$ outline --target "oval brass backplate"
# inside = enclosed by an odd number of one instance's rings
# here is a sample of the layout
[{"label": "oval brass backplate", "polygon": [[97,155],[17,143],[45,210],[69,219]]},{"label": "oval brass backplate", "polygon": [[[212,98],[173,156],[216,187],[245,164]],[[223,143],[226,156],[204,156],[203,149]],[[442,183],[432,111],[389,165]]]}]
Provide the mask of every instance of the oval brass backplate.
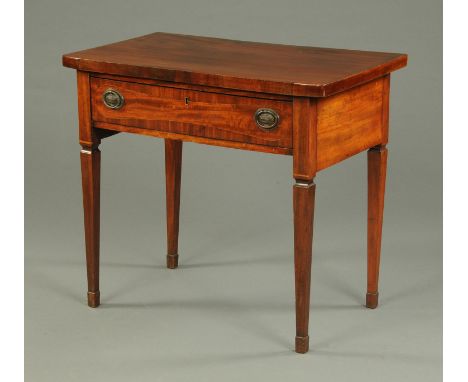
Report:
[{"label": "oval brass backplate", "polygon": [[257,125],[262,129],[268,131],[274,129],[278,125],[280,118],[278,114],[275,110],[267,108],[261,108],[256,111],[254,118]]},{"label": "oval brass backplate", "polygon": [[115,109],[119,109],[123,106],[124,102],[124,99],[122,95],[117,91],[113,89],[107,89],[103,94],[102,98],[104,103],[108,108]]}]

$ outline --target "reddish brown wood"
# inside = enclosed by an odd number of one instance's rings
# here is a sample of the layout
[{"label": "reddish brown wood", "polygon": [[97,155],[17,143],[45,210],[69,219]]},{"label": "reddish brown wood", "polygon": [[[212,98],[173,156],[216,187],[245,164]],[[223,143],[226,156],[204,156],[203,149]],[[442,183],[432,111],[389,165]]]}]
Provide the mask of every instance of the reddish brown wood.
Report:
[{"label": "reddish brown wood", "polygon": [[[162,33],[156,33],[129,40],[62,56],[64,65],[77,69],[82,174],[88,283],[88,305],[99,306],[99,218],[100,140],[119,132],[127,132],[166,139],[167,266],[174,269],[178,264],[178,242],[182,145],[184,141],[272,153],[293,155],[293,173],[296,183],[293,188],[294,220],[294,252],[296,307],[296,352],[305,353],[309,347],[308,331],[315,185],[313,180],[317,172],[369,148],[368,157],[368,270],[366,305],[370,308],[378,306],[378,284],[387,155],[390,73],[406,65],[407,56],[403,54],[358,51],[256,43]],[[280,125],[267,133],[256,126],[253,115],[258,108],[274,108],[280,115]],[[109,109],[102,103],[102,93],[111,87],[123,94],[125,102],[121,109]]]},{"label": "reddish brown wood", "polygon": [[180,141],[165,139],[165,155],[166,177],[166,199],[167,221],[167,267],[174,270],[178,265],[178,245],[179,223],[180,199],[181,176],[182,154],[182,141]]},{"label": "reddish brown wood", "polygon": [[317,169],[322,170],[351,156],[368,149],[383,142],[383,127],[382,123],[384,79],[378,79],[373,81],[327,98],[318,99],[317,108]]},{"label": "reddish brown wood", "polygon": [[100,303],[99,276],[100,214],[100,159],[101,157],[99,149],[91,146],[84,146],[80,153],[81,163],[83,198],[84,218],[87,270],[88,288],[88,305],[91,307],[97,307]]},{"label": "reddish brown wood", "polygon": [[189,90],[210,92],[211,93],[216,93],[232,95],[274,100],[292,101],[293,97],[285,95],[269,93],[265,93],[222,88],[217,87],[200,85],[181,83],[160,80],[156,79],[139,78],[98,73],[91,73],[91,77],[119,81],[143,84]]},{"label": "reddish brown wood", "polygon": [[85,72],[77,71],[77,80],[78,102],[79,133],[80,144],[88,146],[94,146],[100,142],[92,127],[91,108],[90,80],[89,73]]},{"label": "reddish brown wood", "polygon": [[403,54],[361,51],[246,42],[223,39],[162,33],[153,34],[78,52],[63,55],[63,65],[79,70],[125,76],[157,79],[166,81],[287,95],[322,97],[343,91],[360,84],[382,76],[406,65],[407,56]]},{"label": "reddish brown wood", "polygon": [[238,149],[275,154],[292,155],[292,149],[287,148],[258,145],[240,142],[228,141],[180,134],[163,132],[157,130],[153,130],[131,127],[116,124],[112,124],[101,122],[94,122],[94,126],[100,129],[101,128],[117,131],[149,136],[160,138],[178,140],[203,144]]},{"label": "reddish brown wood", "polygon": [[303,97],[295,97],[293,101],[293,143],[294,147],[293,158],[293,175],[295,179],[310,180],[315,176],[317,169],[317,114],[316,101],[312,99]]},{"label": "reddish brown wood", "polygon": [[306,353],[309,348],[309,335],[308,331],[309,319],[310,291],[311,268],[312,256],[312,246],[313,224],[315,193],[315,185],[313,181],[305,182],[300,180],[296,182],[293,188],[294,222],[294,254],[295,276],[296,316],[296,333],[295,350],[299,353]]},{"label": "reddish brown wood", "polygon": [[100,303],[99,276],[100,214],[100,152],[98,148],[101,137],[105,132],[99,133],[92,127],[90,88],[89,73],[77,71],[77,76],[79,131],[79,138],[82,149],[80,153],[82,180],[85,236],[86,257],[88,288],[87,298],[89,307],[97,307]]},{"label": "reddish brown wood", "polygon": [[382,144],[387,144],[389,136],[389,118],[390,96],[390,73],[382,78],[383,83],[382,92]]},{"label": "reddish brown wood", "polygon": [[309,340],[308,329],[309,321],[310,287],[312,252],[313,217],[314,213],[315,187],[313,180],[317,170],[317,105],[316,100],[304,97],[294,97],[293,104],[293,140],[294,144],[293,159],[293,175],[296,182],[293,189],[294,235],[295,294],[296,298],[296,327],[295,350],[299,353],[306,353],[309,348]]},{"label": "reddish brown wood", "polygon": [[103,139],[119,133],[119,131],[108,130],[104,129],[94,129],[91,113],[91,101],[90,78],[89,73],[85,72],[77,71],[78,108],[79,130],[79,138],[80,144],[90,147],[94,147],[100,144],[101,140]]},{"label": "reddish brown wood", "polygon": [[[225,95],[223,94],[147,85],[103,79],[93,78],[91,82],[92,106],[93,121],[110,123],[187,135],[241,142],[253,144],[288,148],[292,148],[292,106],[291,102]],[[265,131],[259,128],[254,120],[255,112],[260,108],[272,108],[280,115],[280,121],[278,126],[270,131]],[[108,89],[113,89],[119,92],[124,98],[124,106],[119,109],[109,109],[102,100],[102,95]]]},{"label": "reddish brown wood", "polygon": [[380,261],[382,230],[386,174],[387,160],[387,148],[384,146],[378,146],[368,150],[368,236],[367,285],[366,306],[373,309],[377,307],[378,303],[378,288]]}]

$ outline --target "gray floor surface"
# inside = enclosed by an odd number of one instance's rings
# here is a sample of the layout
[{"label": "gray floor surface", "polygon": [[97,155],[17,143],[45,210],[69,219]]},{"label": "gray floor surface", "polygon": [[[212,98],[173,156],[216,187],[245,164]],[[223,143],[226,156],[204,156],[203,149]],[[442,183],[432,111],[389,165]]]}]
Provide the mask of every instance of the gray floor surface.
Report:
[{"label": "gray floor surface", "polygon": [[[172,271],[165,268],[164,188],[162,166],[162,142],[155,140],[118,136],[103,145],[102,230],[101,307],[93,309],[86,307],[86,287],[78,160],[71,183],[57,183],[57,189],[49,195],[40,191],[43,204],[33,199],[26,227],[26,381],[43,381],[285,381],[292,377],[296,381],[440,381],[442,368],[441,353],[441,248],[440,227],[430,215],[423,222],[419,213],[413,219],[410,208],[404,214],[405,200],[399,199],[398,185],[391,182],[392,164],[390,160],[389,188],[382,254],[381,305],[376,311],[363,307],[365,291],[365,154],[318,175],[310,323],[311,351],[305,355],[294,354],[294,297],[291,180],[285,176],[290,170],[290,158],[191,145],[185,145],[180,242],[180,268]],[[136,159],[122,156],[122,145],[132,150],[141,149]],[[271,172],[276,165],[279,176],[274,180],[261,175],[263,168]],[[259,181],[240,184],[230,180],[229,171],[235,180],[242,176]],[[351,171],[359,178],[351,183],[344,178]],[[195,168],[193,157],[207,166]],[[38,217],[48,215],[50,219],[43,225]]]}]

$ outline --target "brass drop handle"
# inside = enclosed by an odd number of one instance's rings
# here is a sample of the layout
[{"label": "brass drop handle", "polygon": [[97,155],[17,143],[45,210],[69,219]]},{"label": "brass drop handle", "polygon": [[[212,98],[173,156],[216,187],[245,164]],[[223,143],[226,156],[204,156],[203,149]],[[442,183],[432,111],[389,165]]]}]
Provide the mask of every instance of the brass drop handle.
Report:
[{"label": "brass drop handle", "polygon": [[277,127],[279,123],[280,118],[278,114],[275,110],[267,108],[259,108],[255,113],[254,119],[256,123],[260,128],[264,130],[269,131]]},{"label": "brass drop handle", "polygon": [[108,108],[115,109],[119,109],[123,106],[124,102],[124,98],[117,90],[111,89],[107,89],[103,94],[102,98],[104,103]]}]

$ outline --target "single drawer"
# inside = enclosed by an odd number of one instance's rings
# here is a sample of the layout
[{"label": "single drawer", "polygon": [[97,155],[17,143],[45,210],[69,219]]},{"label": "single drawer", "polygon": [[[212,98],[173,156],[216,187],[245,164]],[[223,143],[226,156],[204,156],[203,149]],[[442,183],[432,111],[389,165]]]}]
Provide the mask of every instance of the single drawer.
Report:
[{"label": "single drawer", "polygon": [[264,99],[247,96],[228,95],[210,92],[111,80],[96,77],[91,79],[92,115],[94,121],[201,137],[277,147],[292,148],[292,101]]}]

